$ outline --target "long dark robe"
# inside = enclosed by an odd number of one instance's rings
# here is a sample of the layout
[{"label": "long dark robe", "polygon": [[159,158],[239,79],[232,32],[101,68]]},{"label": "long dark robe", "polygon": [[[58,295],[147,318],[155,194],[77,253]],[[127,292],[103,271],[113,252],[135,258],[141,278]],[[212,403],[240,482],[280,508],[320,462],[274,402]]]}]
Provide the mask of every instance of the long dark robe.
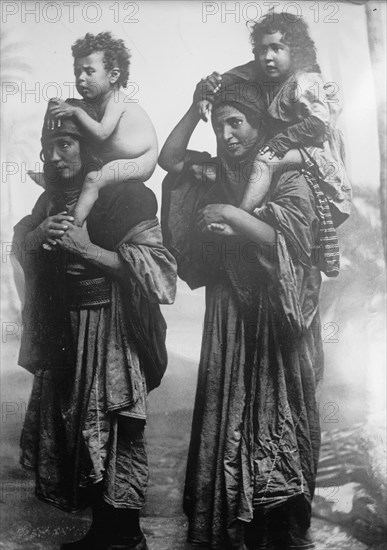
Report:
[{"label": "long dark robe", "polygon": [[[282,174],[272,185],[269,198],[259,217],[276,229],[276,245],[269,250],[243,238],[195,235],[194,223],[198,209],[206,203],[239,203],[243,187],[233,194],[228,177],[219,178],[214,185],[195,185],[190,170],[193,156],[190,152],[184,171],[176,178],[169,174],[164,184],[165,199],[162,218],[167,244],[176,256],[180,276],[193,288],[206,285],[206,307],[200,363],[185,487],[184,507],[189,519],[189,542],[213,549],[244,548],[244,526],[251,522],[255,511],[278,507],[297,497],[304,499],[304,525],[308,526],[316,473],[320,436],[316,390],[322,379],[323,360],[318,309],[320,273],[312,264],[312,252],[318,229],[318,223],[312,191],[300,172],[290,171]],[[203,155],[202,163],[216,162]]]},{"label": "long dark robe", "polygon": [[[14,249],[26,276],[26,298],[23,314],[24,331],[18,363],[36,375],[22,433],[22,464],[36,472],[36,493],[39,498],[67,510],[76,510],[88,505],[88,492],[82,489],[100,481],[104,481],[104,499],[118,507],[140,508],[144,503],[148,471],[143,433],[130,442],[118,437],[118,414],[145,421],[147,392],[159,385],[167,363],[165,343],[166,326],[158,304],[173,303],[176,279],[174,259],[162,244],[160,227],[156,218],[157,203],[153,193],[141,183],[115,185],[102,191],[87,221],[91,242],[105,249],[118,251],[126,274],[118,280],[71,254],[44,250],[39,243],[39,225],[47,216],[64,210],[76,199],[79,189],[53,189],[42,194],[30,215],[24,218],[15,226]],[[94,305],[75,304],[72,290],[73,279],[85,281],[93,292],[101,278],[108,289],[108,300],[100,290]],[[35,235],[36,243],[29,241],[30,248],[26,249],[27,234]]]}]

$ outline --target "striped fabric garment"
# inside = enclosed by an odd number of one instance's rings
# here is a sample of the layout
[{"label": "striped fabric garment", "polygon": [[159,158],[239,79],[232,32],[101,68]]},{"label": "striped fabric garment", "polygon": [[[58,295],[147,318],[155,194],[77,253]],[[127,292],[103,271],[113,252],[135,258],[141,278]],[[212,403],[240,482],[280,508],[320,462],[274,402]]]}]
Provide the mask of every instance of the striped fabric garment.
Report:
[{"label": "striped fabric garment", "polygon": [[338,276],[340,269],[340,256],[338,239],[336,229],[334,226],[328,200],[311,171],[303,169],[302,172],[306,180],[311,188],[315,198],[317,211],[320,221],[320,226],[318,236],[318,240],[313,251],[313,263],[318,266],[320,270],[329,277],[334,277]]}]

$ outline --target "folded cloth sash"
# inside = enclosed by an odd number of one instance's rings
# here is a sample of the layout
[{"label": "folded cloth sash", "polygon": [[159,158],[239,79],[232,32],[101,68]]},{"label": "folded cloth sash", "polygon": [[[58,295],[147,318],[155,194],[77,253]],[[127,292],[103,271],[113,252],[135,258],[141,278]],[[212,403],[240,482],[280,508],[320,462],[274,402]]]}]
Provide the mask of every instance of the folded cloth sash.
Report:
[{"label": "folded cloth sash", "polygon": [[100,307],[109,304],[111,301],[111,283],[107,278],[102,277],[87,279],[81,279],[78,277],[67,276],[67,306],[71,309],[76,309],[92,307]]}]

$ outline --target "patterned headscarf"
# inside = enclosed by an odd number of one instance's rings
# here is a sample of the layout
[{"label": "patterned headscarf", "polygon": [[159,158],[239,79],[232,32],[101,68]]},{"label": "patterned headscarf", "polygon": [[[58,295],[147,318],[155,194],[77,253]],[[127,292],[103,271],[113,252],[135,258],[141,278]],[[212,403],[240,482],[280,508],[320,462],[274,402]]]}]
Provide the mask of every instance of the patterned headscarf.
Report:
[{"label": "patterned headscarf", "polygon": [[233,107],[245,115],[249,123],[253,126],[258,129],[258,135],[255,143],[247,155],[242,159],[236,162],[231,160],[218,144],[217,155],[220,161],[221,166],[220,173],[220,183],[226,196],[228,201],[232,204],[239,205],[243,197],[246,185],[253,166],[253,162],[259,151],[266,141],[267,127],[267,108],[261,96],[261,91],[258,83],[253,81],[237,80],[232,83],[228,84],[215,94],[213,103],[212,114],[212,118],[221,106],[228,105]]},{"label": "patterned headscarf", "polygon": [[[78,139],[85,137],[85,134],[74,118],[68,117],[61,119],[60,124],[56,123],[53,125],[49,124],[50,118],[50,113],[48,107],[47,109],[42,130],[41,140],[42,148],[44,149],[50,139],[60,136],[72,136]],[[92,119],[98,120],[95,109],[89,104],[82,100],[69,98],[65,102],[83,109]]]},{"label": "patterned headscarf", "polygon": [[213,104],[212,117],[218,108],[224,105],[229,105],[236,108],[246,116],[251,123],[260,130],[258,140],[261,146],[265,138],[267,114],[267,108],[265,102],[261,97],[262,93],[260,85],[256,81],[237,80],[229,84],[225,87],[223,87],[215,94]]},{"label": "patterned headscarf", "polygon": [[[88,170],[96,170],[102,166],[102,161],[89,144],[84,131],[73,117],[65,117],[60,120],[60,125],[56,122],[52,125],[49,109],[47,109],[42,130],[41,140],[42,150],[41,157],[44,162],[44,171],[45,187],[50,193],[53,201],[61,210],[70,208],[75,204],[78,198],[83,181]],[[63,185],[57,175],[57,170],[53,164],[44,159],[44,151],[48,146],[51,140],[60,136],[70,136],[84,142],[83,147],[83,169],[75,179]],[[95,109],[89,104],[82,100],[69,98],[65,102],[83,109],[93,120],[98,120]]]}]

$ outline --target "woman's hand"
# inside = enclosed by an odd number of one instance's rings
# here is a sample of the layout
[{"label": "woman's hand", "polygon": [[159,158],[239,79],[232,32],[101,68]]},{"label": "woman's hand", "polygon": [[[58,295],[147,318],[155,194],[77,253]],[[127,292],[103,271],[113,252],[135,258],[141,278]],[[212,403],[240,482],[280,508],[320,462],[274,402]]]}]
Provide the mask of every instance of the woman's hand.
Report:
[{"label": "woman's hand", "polygon": [[77,254],[87,261],[103,270],[109,275],[119,278],[124,277],[126,272],[122,261],[118,253],[114,251],[107,250],[92,243],[89,236],[86,222],[81,227],[71,224],[66,232],[61,239],[57,241],[59,246],[70,253]]},{"label": "woman's hand", "polygon": [[211,75],[203,78],[197,85],[194,93],[193,102],[197,106],[201,120],[202,118],[206,123],[211,115],[212,105],[215,93],[220,89],[221,83],[222,78],[220,74],[214,71]]},{"label": "woman's hand", "polygon": [[210,204],[204,208],[199,211],[197,219],[197,226],[200,231],[205,232],[211,231],[211,224],[216,224],[215,227],[216,228],[218,224],[226,224],[232,227],[231,218],[231,211],[234,207],[230,205],[226,204]]},{"label": "woman's hand", "polygon": [[69,224],[67,231],[64,233],[60,239],[57,239],[57,244],[66,251],[77,254],[84,257],[91,253],[92,249],[98,248],[91,243],[86,224],[85,222],[81,227],[77,226],[73,224]]},{"label": "woman's hand", "polygon": [[74,221],[74,217],[67,215],[66,211],[57,214],[49,217],[44,220],[39,226],[43,233],[45,241],[50,245],[54,246],[57,244],[56,239],[60,239],[65,233],[68,229],[70,224]]},{"label": "woman's hand", "polygon": [[209,185],[215,182],[217,177],[217,166],[212,163],[207,164],[203,162],[199,164],[192,164],[189,169],[189,173],[193,176],[196,182],[200,184],[207,184]]}]

